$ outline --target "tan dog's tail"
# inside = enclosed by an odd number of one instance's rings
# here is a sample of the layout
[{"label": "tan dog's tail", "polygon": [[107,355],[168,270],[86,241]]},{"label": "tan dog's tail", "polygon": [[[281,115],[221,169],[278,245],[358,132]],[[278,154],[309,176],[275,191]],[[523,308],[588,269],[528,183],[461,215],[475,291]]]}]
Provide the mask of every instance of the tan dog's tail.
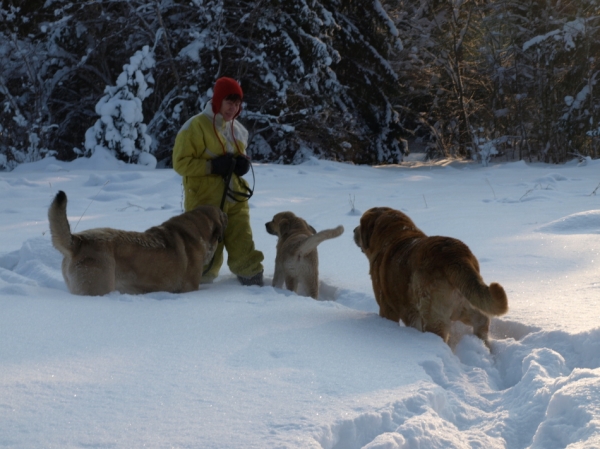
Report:
[{"label": "tan dog's tail", "polygon": [[485,283],[478,272],[470,265],[469,266],[451,270],[451,276],[458,288],[473,306],[490,315],[496,316],[505,314],[508,310],[508,300],[505,291],[501,285],[497,283],[491,283],[488,287]]},{"label": "tan dog's tail", "polygon": [[335,228],[323,230],[316,233],[306,239],[299,248],[298,251],[299,255],[303,256],[309,253],[317,248],[317,246],[325,240],[335,238],[341,235],[344,231],[344,227],[341,225]]},{"label": "tan dog's tail", "polygon": [[72,255],[73,237],[71,233],[69,224],[66,213],[67,199],[65,192],[59,190],[48,210],[48,217],[53,246],[64,255]]}]

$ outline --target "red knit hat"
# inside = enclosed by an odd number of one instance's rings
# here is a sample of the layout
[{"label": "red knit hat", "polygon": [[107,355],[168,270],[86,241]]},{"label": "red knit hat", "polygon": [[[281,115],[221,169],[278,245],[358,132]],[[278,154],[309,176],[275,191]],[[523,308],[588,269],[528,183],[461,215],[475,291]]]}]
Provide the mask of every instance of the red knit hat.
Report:
[{"label": "red knit hat", "polygon": [[[223,99],[230,95],[239,95],[241,100],[243,97],[243,92],[241,87],[236,80],[226,77],[220,77],[216,82],[213,89],[212,106],[213,113],[216,114],[221,111],[220,109]],[[239,110],[236,117],[241,113],[241,104]]]}]

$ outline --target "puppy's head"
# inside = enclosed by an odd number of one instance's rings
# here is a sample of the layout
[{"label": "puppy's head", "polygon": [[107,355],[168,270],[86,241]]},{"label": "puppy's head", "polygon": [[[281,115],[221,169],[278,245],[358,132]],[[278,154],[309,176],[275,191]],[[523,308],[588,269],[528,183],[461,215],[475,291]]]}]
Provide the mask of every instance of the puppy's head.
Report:
[{"label": "puppy's head", "polygon": [[266,230],[269,234],[278,236],[279,237],[285,237],[291,232],[299,231],[303,230],[315,235],[317,231],[304,220],[293,213],[288,211],[276,214],[270,222],[265,223]]}]

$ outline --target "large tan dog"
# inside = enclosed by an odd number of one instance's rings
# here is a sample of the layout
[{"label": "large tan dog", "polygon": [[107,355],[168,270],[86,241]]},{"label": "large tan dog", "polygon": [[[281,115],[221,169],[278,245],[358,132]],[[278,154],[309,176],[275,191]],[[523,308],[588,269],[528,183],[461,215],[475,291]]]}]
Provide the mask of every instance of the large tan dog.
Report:
[{"label": "large tan dog", "polygon": [[309,296],[317,300],[319,291],[318,262],[317,246],[325,240],[337,237],[343,233],[344,229],[341,225],[333,229],[329,229],[318,232],[303,219],[290,212],[282,212],[275,215],[271,221],[265,224],[267,232],[278,237],[274,276],[272,286],[282,288],[285,281],[287,289],[304,296]]},{"label": "large tan dog", "polygon": [[103,295],[115,290],[123,293],[136,294],[157,291],[164,291],[176,293],[198,290],[204,265],[209,262],[218,244],[222,240],[228,217],[215,206],[201,206],[196,209],[174,217],[160,225],[141,232],[134,232],[105,228],[90,229],[76,234],[71,233],[66,213],[67,195],[60,190],[49,208],[48,215],[53,246],[63,254],[62,271],[64,279],[71,293],[81,295]]},{"label": "large tan dog", "polygon": [[480,275],[478,261],[465,244],[457,239],[440,236],[428,236],[418,229],[409,217],[400,211],[385,207],[371,208],[362,215],[359,226],[354,230],[354,240],[369,259],[374,294],[380,308],[380,316],[396,322],[402,320],[404,324],[422,331],[434,332],[448,343],[452,321],[460,321],[473,327],[474,334],[488,344],[490,316],[502,315],[508,311],[508,301],[503,287],[497,283],[486,285]]}]

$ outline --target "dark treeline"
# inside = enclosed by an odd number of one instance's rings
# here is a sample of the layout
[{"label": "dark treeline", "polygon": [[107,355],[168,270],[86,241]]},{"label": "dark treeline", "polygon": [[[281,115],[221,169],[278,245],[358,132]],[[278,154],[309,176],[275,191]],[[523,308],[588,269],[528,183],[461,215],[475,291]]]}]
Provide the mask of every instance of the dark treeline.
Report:
[{"label": "dark treeline", "polygon": [[[112,0],[77,2],[58,0],[2,0],[0,19],[0,170],[52,154],[63,160],[88,155],[94,150],[86,141],[86,132],[103,121],[99,100],[117,95],[119,77],[127,73],[129,90],[143,82],[146,94],[128,93],[139,104],[143,132],[150,136],[143,149],[153,154],[162,166],[168,166],[175,134],[189,117],[199,112],[211,95],[210,88],[220,75],[239,79],[245,92],[242,121],[251,132],[250,154],[255,160],[295,163],[309,155],[364,164],[399,163],[406,151],[404,139],[420,144],[431,157],[473,157],[486,163],[492,158],[560,163],[577,156],[600,157],[600,102],[594,91],[600,69],[600,2],[596,0],[246,0]],[[133,58],[145,48],[150,62],[135,72]],[[124,119],[113,114],[115,135]],[[136,163],[131,152],[116,155]]]}]

